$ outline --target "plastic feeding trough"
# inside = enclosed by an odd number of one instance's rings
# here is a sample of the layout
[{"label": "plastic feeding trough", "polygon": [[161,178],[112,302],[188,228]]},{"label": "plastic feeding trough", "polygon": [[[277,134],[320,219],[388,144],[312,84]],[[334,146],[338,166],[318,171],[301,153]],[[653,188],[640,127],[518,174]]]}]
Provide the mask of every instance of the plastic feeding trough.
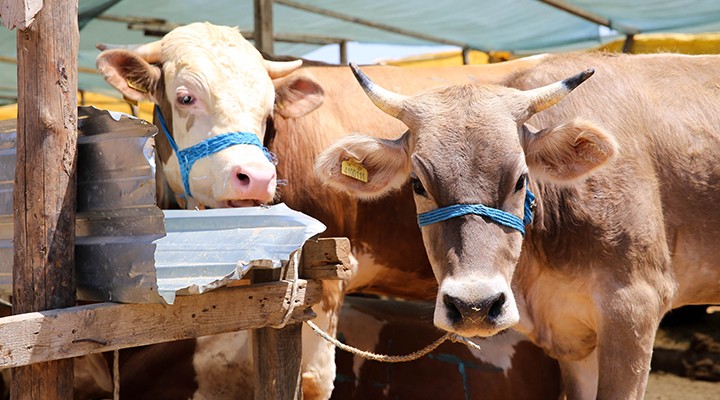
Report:
[{"label": "plastic feeding trough", "polygon": [[[266,207],[193,211],[189,210],[161,210],[155,206],[155,170],[153,137],[157,132],[155,126],[145,121],[120,113],[112,113],[89,107],[79,107],[77,220],[76,225],[76,279],[79,300],[133,303],[172,303],[177,295],[197,294],[241,279],[255,261],[265,260],[280,269],[287,262],[292,252],[300,248],[304,242],[326,230],[323,224],[282,204]],[[15,164],[15,120],[0,122],[0,298],[7,302],[12,291],[13,187]]]}]

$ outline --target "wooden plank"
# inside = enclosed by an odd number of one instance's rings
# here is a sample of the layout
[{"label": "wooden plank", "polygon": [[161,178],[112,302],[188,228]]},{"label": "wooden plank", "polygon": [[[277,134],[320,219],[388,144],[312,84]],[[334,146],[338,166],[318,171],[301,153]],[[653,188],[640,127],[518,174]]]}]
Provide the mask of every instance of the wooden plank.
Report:
[{"label": "wooden plank", "polygon": [[346,279],[350,278],[351,272],[351,266],[349,257],[350,253],[350,241],[346,238],[321,238],[316,241],[310,240],[305,243],[302,250],[301,269],[300,276],[306,279],[318,279],[322,280],[339,279]]},{"label": "wooden plank", "polygon": [[[27,0],[18,2],[26,12],[20,20],[9,22],[23,28],[17,32],[18,76],[18,97],[17,152],[14,197],[13,313],[17,314],[71,306],[75,304],[74,262],[76,193],[77,135],[77,67],[79,36],[77,6],[77,0],[46,0],[31,25],[29,6],[37,7],[39,3]],[[73,362],[69,359],[20,367],[12,371],[11,398],[15,400],[26,399],[63,400],[72,398],[73,378]]]},{"label": "wooden plank", "polygon": [[[292,283],[282,281],[231,288],[222,288],[201,295],[178,296],[174,305],[102,303],[5,317],[0,319],[0,368],[6,368],[106,351],[227,332],[256,328],[281,322],[290,300]],[[300,280],[297,295],[299,304],[292,315],[291,322],[300,322],[312,317],[312,313],[304,310],[320,301],[322,293],[321,282]]]},{"label": "wooden plank", "polygon": [[[279,329],[268,327],[252,330],[252,336],[254,375],[254,400],[294,399],[298,400],[302,398],[301,371],[302,347],[301,324],[288,321],[287,325]],[[268,265],[260,263],[252,267],[256,270],[252,277],[254,284],[277,278],[271,274],[261,273],[267,270]],[[296,278],[294,266],[288,265],[281,272],[282,278],[291,283]]]},{"label": "wooden plank", "polygon": [[254,21],[255,43],[256,48],[262,52],[272,55],[274,54],[273,31],[273,0],[254,0]]},{"label": "wooden plank", "polygon": [[3,26],[11,30],[15,28],[20,29],[27,29],[33,22],[36,15],[43,6],[43,0],[0,0],[0,16]]}]

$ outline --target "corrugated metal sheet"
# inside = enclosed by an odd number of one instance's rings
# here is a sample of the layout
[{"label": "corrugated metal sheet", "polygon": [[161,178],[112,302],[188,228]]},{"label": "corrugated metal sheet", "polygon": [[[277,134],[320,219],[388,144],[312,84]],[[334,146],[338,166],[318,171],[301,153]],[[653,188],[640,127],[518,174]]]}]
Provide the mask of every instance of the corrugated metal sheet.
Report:
[{"label": "corrugated metal sheet", "polygon": [[161,294],[167,302],[172,302],[175,294],[196,294],[221,286],[232,280],[241,278],[249,269],[251,261],[272,259],[274,266],[279,267],[288,260],[290,254],[301,246],[308,239],[324,231],[326,227],[318,221],[302,213],[292,210],[282,203],[274,206],[194,211],[188,210],[164,210],[167,236],[156,241],[157,247],[155,254],[158,286]]},{"label": "corrugated metal sheet", "polygon": [[[154,276],[154,241],[165,234],[163,214],[155,205],[154,161],[152,136],[157,133],[156,127],[148,122],[121,114],[107,112],[90,107],[80,107],[78,111],[78,180],[76,238],[76,273],[79,298],[87,300],[130,300],[134,302],[159,301]],[[8,298],[12,290],[13,187],[15,164],[15,119],[0,123],[0,296]]]},{"label": "corrugated metal sheet", "polygon": [[[252,261],[266,259],[279,267],[308,239],[325,230],[321,223],[282,204],[269,207],[191,211],[181,210],[163,211],[155,207],[154,153],[152,136],[157,133],[155,126],[145,121],[124,115],[80,106],[79,111],[78,164],[78,210],[76,226],[76,274],[79,299],[97,301],[172,303],[176,294],[183,295],[201,293],[243,276]],[[13,233],[12,197],[15,163],[15,120],[0,122],[0,298],[8,299],[12,291]]]}]

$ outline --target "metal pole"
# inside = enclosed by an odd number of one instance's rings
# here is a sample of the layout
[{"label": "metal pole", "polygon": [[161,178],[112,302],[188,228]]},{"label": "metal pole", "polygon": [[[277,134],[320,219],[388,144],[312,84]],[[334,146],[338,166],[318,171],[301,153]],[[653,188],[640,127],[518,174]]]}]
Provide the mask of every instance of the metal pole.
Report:
[{"label": "metal pole", "polygon": [[558,0],[538,0],[541,2],[581,18],[586,20],[615,30],[627,35],[632,35],[640,33],[640,30],[634,27],[618,23],[614,23],[609,19],[596,14],[591,13],[578,7],[568,4]]},{"label": "metal pole", "polygon": [[304,11],[321,15],[382,30],[431,42],[440,43],[460,47],[469,47],[468,44],[464,43],[415,32],[363,19],[308,5],[286,0],[274,0],[275,3]]}]

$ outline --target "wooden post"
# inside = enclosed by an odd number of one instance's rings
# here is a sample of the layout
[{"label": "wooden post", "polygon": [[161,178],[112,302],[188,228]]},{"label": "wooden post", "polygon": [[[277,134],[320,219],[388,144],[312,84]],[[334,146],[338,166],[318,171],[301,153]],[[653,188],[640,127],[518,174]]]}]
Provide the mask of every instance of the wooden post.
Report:
[{"label": "wooden post", "polygon": [[[287,324],[282,329],[266,328],[252,330],[253,361],[254,365],[254,400],[273,400],[278,399],[297,400],[302,399],[301,365],[302,351],[302,323]],[[277,269],[264,269],[262,264],[253,265],[252,278],[253,283],[261,283],[277,279]],[[286,270],[284,279],[291,280],[295,277]]]},{"label": "wooden post", "polygon": [[260,51],[270,55],[274,55],[273,30],[273,15],[272,10],[273,4],[273,0],[254,0],[254,21],[255,45]]},{"label": "wooden post", "polygon": [[[76,200],[77,86],[77,65],[79,34],[78,27],[77,0],[44,0],[44,5],[35,17],[35,21],[17,32],[18,76],[18,98],[17,155],[14,198],[14,235],[13,314],[66,307],[75,305],[74,264],[74,232]],[[11,398],[15,400],[24,399],[64,400],[72,398],[73,372],[73,359],[67,359],[12,369]],[[24,0],[16,3],[22,8]]]},{"label": "wooden post", "polygon": [[348,44],[346,40],[342,40],[338,43],[339,47],[339,61],[341,65],[347,65],[348,63]]},{"label": "wooden post", "polygon": [[461,51],[463,65],[469,65],[470,63],[470,53],[471,49],[468,47],[463,47]]},{"label": "wooden post", "polygon": [[623,53],[631,53],[634,42],[634,34],[627,34],[624,42],[622,50]]}]

